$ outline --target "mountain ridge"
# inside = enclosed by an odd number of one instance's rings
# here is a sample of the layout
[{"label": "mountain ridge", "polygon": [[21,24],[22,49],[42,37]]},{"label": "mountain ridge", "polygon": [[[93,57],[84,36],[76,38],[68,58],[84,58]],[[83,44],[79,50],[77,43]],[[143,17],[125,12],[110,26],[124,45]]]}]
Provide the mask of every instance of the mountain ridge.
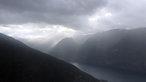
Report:
[{"label": "mountain ridge", "polygon": [[133,71],[146,72],[145,70],[146,66],[145,62],[146,56],[145,57],[146,51],[145,52],[146,46],[146,28],[136,28],[138,29],[124,30],[112,30],[104,32],[100,34],[97,34],[87,40],[82,46],[79,51],[81,51],[78,53],[79,57],[77,60],[78,62],[95,65],[101,65],[113,67],[123,69],[131,70]]},{"label": "mountain ridge", "polygon": [[0,34],[0,67],[1,65],[0,72],[0,81],[3,82],[100,82],[100,80],[96,79],[89,75],[81,71],[72,65],[65,62],[61,60],[59,60],[49,55],[33,49],[20,42],[17,40],[2,34]]}]

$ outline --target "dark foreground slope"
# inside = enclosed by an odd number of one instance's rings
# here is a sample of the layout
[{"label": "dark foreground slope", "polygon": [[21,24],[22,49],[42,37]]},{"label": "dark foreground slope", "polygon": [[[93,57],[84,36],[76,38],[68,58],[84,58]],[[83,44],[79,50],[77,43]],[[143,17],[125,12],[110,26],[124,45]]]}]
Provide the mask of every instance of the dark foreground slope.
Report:
[{"label": "dark foreground slope", "polygon": [[35,50],[28,47],[22,43],[14,39],[9,37],[2,34],[0,34],[0,82],[39,82],[100,82],[100,81],[83,72],[79,70],[75,67],[71,65],[60,60],[54,58],[48,55]]}]

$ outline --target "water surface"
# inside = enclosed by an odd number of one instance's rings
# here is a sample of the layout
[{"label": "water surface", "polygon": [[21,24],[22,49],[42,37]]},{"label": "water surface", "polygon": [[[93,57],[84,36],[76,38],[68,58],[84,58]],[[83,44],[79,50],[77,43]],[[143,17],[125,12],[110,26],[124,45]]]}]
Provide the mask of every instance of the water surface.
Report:
[{"label": "water surface", "polygon": [[94,67],[78,64],[73,64],[82,70],[88,73],[97,78],[102,79],[108,80],[108,82],[146,82],[146,74],[144,74],[132,72],[121,70],[119,70],[108,68],[97,66],[99,67]]}]

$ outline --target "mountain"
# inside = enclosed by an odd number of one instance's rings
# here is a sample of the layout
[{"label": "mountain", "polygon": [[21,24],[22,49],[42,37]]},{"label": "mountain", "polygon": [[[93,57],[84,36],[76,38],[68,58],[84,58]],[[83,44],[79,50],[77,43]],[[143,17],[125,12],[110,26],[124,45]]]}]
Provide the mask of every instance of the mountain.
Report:
[{"label": "mountain", "polygon": [[51,50],[51,52],[49,53],[54,54],[52,55],[60,59],[70,62],[74,61],[74,60],[76,57],[76,53],[78,49],[78,45],[79,46],[72,38],[66,38],[62,40]]},{"label": "mountain", "polygon": [[126,30],[120,29],[116,29],[108,31],[102,33],[98,33],[90,38],[83,44],[79,50],[78,54],[78,58],[76,61],[87,64],[92,65],[96,65],[94,66],[100,65],[112,67],[121,69],[133,71],[140,72],[146,72],[146,51],[146,28],[139,28],[137,29]]},{"label": "mountain", "polygon": [[49,55],[30,48],[24,44],[12,38],[2,34],[0,34],[0,81],[3,82],[101,82],[101,81],[96,79],[89,75],[81,71],[72,65],[65,62],[61,60],[59,60]]}]

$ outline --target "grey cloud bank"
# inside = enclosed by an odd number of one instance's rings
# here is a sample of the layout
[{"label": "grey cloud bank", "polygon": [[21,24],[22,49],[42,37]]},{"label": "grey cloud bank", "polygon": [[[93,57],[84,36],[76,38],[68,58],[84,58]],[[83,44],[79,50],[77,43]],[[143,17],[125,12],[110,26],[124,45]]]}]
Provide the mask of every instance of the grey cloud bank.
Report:
[{"label": "grey cloud bank", "polygon": [[[98,32],[101,31],[105,30],[123,28],[121,29],[130,28],[130,29],[135,28],[146,27],[146,1],[144,0],[0,0],[0,33],[4,33],[5,34],[10,35],[15,38],[20,40],[34,48],[39,47],[40,51],[42,49],[50,49],[61,40],[64,38],[69,37],[73,37],[77,40],[81,41],[83,39],[80,37],[86,37],[85,39]],[[34,45],[36,46],[31,46]]]},{"label": "grey cloud bank", "polygon": [[[34,23],[45,23],[55,25],[59,25],[66,26],[66,27],[78,30],[81,29],[86,29],[88,30],[94,27],[94,31],[97,27],[98,29],[107,28],[111,29],[114,28],[128,28],[145,27],[146,25],[146,15],[145,17],[146,11],[146,1],[144,0],[139,0],[135,1],[131,0],[0,0],[0,24],[15,24]],[[96,13],[100,13],[103,9],[107,11],[99,15],[99,19],[90,22],[95,22],[95,24],[90,23],[92,24],[89,25],[89,20],[88,20],[90,17],[95,18],[91,16]],[[110,13],[112,15],[109,17],[107,17],[106,13]],[[106,16],[103,15],[105,14]]]},{"label": "grey cloud bank", "polygon": [[105,0],[0,0],[0,23],[3,24],[16,24],[31,23],[35,23],[44,22],[50,24],[62,25],[70,27],[80,27],[80,23],[82,23],[84,16],[85,16],[89,15],[93,13],[98,9],[106,5],[107,1]]},{"label": "grey cloud bank", "polygon": [[[24,37],[20,36],[21,35],[25,36],[25,38],[26,39],[30,38],[32,39],[37,37],[36,34],[40,37],[46,38],[51,37],[60,37],[64,38],[67,35],[71,36],[77,33],[79,33],[76,35],[83,35],[94,34],[98,31],[102,30],[107,30],[116,28],[133,28],[146,27],[146,1],[144,0],[0,0],[0,32],[3,33],[12,35],[15,37],[20,37],[24,38]],[[39,32],[34,30],[33,28],[37,29],[38,30],[49,28],[51,30],[46,30],[45,34],[43,31]],[[11,27],[11,25],[14,25],[17,29],[17,30],[12,29],[15,27]],[[55,28],[53,27],[57,25],[60,27]],[[28,32],[29,29],[30,32]],[[28,25],[31,24],[33,25]],[[37,25],[39,26],[34,26]],[[51,40],[53,39],[48,39]]]},{"label": "grey cloud bank", "polygon": [[117,27],[118,28],[134,28],[145,27],[146,25],[146,15],[145,17],[146,11],[146,1],[144,0],[117,0],[119,1],[115,0],[111,0],[111,2],[109,4],[106,8],[113,13],[113,17],[112,18],[111,23],[114,24],[111,28],[115,27],[116,25]]}]

